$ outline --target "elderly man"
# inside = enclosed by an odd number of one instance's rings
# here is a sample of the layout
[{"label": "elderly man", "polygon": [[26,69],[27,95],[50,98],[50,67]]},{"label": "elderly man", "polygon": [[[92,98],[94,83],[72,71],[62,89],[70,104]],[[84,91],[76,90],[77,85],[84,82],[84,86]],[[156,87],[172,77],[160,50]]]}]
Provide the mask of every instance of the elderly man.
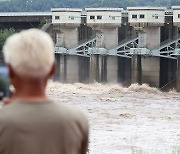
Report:
[{"label": "elderly man", "polygon": [[47,33],[36,29],[30,29],[13,35],[7,39],[3,49],[6,64],[9,69],[9,76],[11,80],[11,83],[14,87],[15,93],[11,100],[10,104],[4,105],[0,111],[0,154],[86,154],[88,143],[88,123],[86,117],[81,112],[76,109],[71,108],[64,105],[60,102],[56,103],[48,99],[45,93],[45,88],[48,80],[53,74],[55,70],[55,61],[53,51],[53,41]]}]

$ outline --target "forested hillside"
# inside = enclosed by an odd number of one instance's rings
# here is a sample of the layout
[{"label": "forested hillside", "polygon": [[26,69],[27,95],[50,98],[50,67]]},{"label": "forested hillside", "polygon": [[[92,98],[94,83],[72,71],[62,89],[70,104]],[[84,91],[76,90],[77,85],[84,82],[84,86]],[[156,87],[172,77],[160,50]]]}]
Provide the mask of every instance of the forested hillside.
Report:
[{"label": "forested hillside", "polygon": [[180,0],[0,0],[0,10],[1,12],[10,11],[50,11],[51,8],[56,7],[66,7],[75,8],[94,7],[120,7],[125,8],[131,6],[164,6],[169,7],[175,5],[180,5]]}]

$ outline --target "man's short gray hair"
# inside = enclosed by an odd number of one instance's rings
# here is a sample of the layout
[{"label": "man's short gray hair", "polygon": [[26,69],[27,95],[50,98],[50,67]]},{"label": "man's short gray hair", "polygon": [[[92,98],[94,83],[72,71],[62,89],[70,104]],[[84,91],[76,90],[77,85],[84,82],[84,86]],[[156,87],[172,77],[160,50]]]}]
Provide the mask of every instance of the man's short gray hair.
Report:
[{"label": "man's short gray hair", "polygon": [[5,62],[11,65],[13,69],[17,74],[21,76],[34,77],[42,77],[48,74],[50,71],[55,60],[54,55],[54,45],[51,37],[47,33],[37,29],[28,29],[30,30],[26,30],[19,33],[14,34],[8,38],[4,45],[3,49],[5,60]]}]

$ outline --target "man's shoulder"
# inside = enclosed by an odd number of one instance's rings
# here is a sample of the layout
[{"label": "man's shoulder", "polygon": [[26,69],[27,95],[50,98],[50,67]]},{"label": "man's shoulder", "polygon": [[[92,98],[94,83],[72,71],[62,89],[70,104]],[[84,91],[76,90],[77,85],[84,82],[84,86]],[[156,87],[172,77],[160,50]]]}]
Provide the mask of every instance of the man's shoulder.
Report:
[{"label": "man's shoulder", "polygon": [[71,121],[75,121],[81,124],[83,124],[87,125],[88,123],[87,117],[86,116],[83,111],[79,109],[76,107],[64,104],[59,102],[50,101],[46,102],[40,103],[39,104],[23,102],[14,102],[11,104],[6,105],[0,108],[0,121],[3,119],[11,118],[22,117],[27,116],[28,118],[28,114],[32,114],[38,112],[38,115],[42,114],[46,116],[47,113],[53,115],[53,117],[59,117],[59,119],[63,118]]},{"label": "man's shoulder", "polygon": [[5,114],[11,113],[12,107],[13,109],[14,104],[10,105],[12,104],[8,105],[5,105],[1,104],[0,109],[0,117],[1,117]]}]

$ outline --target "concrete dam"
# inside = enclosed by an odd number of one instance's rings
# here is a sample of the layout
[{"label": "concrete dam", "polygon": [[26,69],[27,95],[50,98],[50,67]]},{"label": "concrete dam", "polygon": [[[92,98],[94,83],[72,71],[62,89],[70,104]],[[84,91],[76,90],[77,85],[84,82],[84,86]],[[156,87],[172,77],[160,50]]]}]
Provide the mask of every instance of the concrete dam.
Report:
[{"label": "concrete dam", "polygon": [[128,86],[133,83],[146,83],[154,87],[165,89],[174,88],[180,91],[180,37],[179,33],[180,19],[180,7],[176,6],[169,10],[163,7],[130,7],[125,10],[121,8],[88,8],[82,9],[56,8],[52,9],[52,29],[51,34],[56,45],[55,48],[55,55],[57,63],[57,71],[54,80],[66,83],[73,83],[77,82],[88,83],[94,82],[113,83],[120,83],[125,86]]},{"label": "concrete dam", "polygon": [[172,6],[170,10],[164,7],[129,7],[125,10],[121,8],[87,8],[83,9],[63,8],[52,8],[50,12],[36,12],[0,13],[0,20],[1,28],[9,27],[9,26],[13,27],[18,31],[23,29],[30,28],[40,23],[40,21],[45,19],[48,22],[41,28],[51,35],[55,43],[55,56],[57,64],[57,70],[53,80],[65,83],[74,83],[78,82],[85,83],[99,82],[106,83],[119,83],[124,86],[128,86],[133,83],[146,83],[150,85],[164,90],[173,88],[180,91],[180,23],[180,6]]}]

